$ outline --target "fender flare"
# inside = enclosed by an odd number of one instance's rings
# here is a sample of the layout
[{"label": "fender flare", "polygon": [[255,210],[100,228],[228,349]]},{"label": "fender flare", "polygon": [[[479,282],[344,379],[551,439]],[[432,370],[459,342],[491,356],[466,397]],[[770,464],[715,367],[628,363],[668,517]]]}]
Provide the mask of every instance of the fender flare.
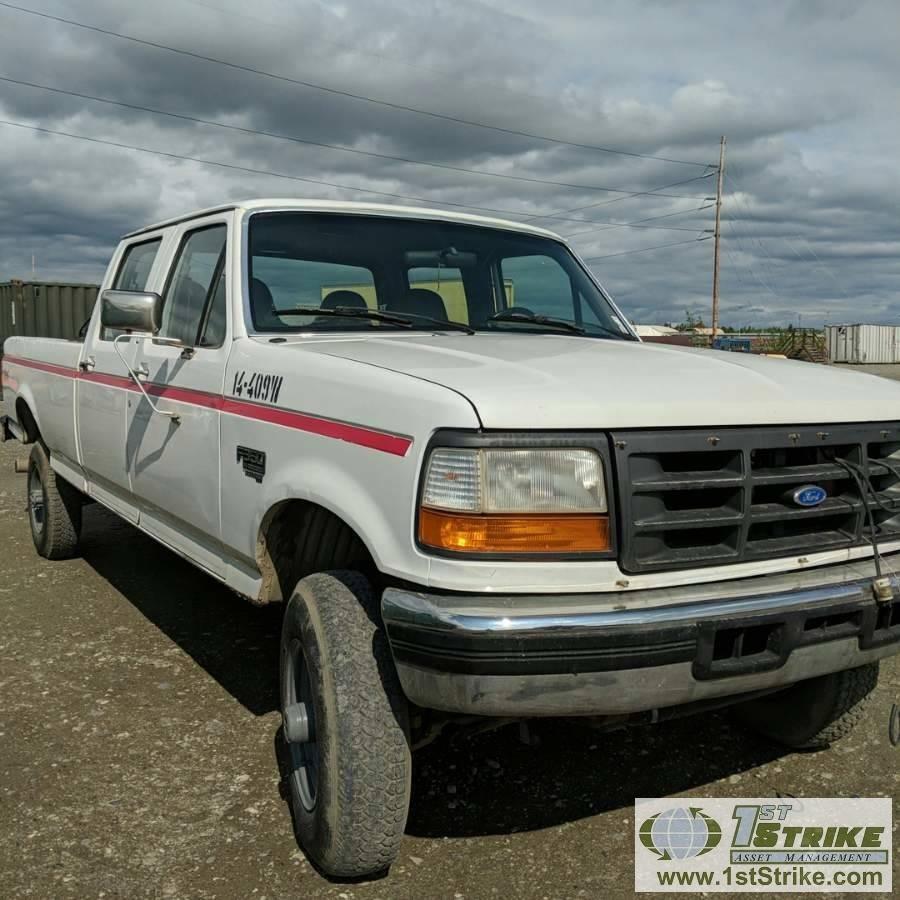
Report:
[{"label": "fender flare", "polygon": [[[325,509],[346,524],[357,536],[377,566],[380,562],[379,543],[373,539],[373,535],[391,533],[390,525],[380,506],[368,491],[363,480],[341,468],[320,458],[299,461],[281,469],[270,484],[261,507],[263,511],[253,522],[253,536],[257,539],[277,508],[285,502],[296,501],[309,502]],[[322,490],[321,485],[340,485],[339,491]]]}]

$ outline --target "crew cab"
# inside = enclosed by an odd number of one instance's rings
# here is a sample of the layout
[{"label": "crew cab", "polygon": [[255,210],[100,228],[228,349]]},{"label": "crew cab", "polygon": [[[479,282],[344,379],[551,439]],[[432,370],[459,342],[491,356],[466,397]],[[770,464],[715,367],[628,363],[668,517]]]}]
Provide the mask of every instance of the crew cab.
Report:
[{"label": "crew cab", "polygon": [[357,876],[383,870],[396,855],[409,808],[412,745],[445,716],[593,716],[609,721],[650,720],[736,702],[745,721],[790,746],[818,746],[846,734],[876,682],[879,660],[900,650],[897,567],[900,551],[900,386],[883,379],[805,363],[643,343],[588,268],[556,234],[526,225],[436,210],[317,201],[257,200],[202,211],[135,231],[117,245],[82,342],[12,337],[4,348],[2,435],[31,445],[27,479],[28,516],[37,552],[52,560],[76,554],[84,502],[99,502],[256,604],[282,603],[281,712],[291,771],[287,778],[298,837],[315,863],[333,876]]}]

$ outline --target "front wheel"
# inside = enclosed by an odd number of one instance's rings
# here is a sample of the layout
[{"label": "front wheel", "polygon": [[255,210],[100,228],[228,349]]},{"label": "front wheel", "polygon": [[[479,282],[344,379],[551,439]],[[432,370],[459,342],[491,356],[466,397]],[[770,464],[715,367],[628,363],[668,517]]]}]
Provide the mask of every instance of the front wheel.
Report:
[{"label": "front wheel", "polygon": [[356,572],[338,571],[311,575],[299,581],[287,605],[282,628],[280,659],[281,705],[288,760],[287,780],[297,838],[313,862],[329,876],[358,878],[387,870],[397,856],[407,817],[411,783],[411,757],[408,734],[408,712],[379,615],[377,601],[366,578]]},{"label": "front wheel", "polygon": [[77,490],[66,482],[58,477],[51,467],[47,451],[39,441],[34,444],[29,459],[27,475],[27,508],[32,537],[36,550],[42,557],[52,560],[72,558],[77,551],[82,521],[82,506]]},{"label": "front wheel", "polygon": [[741,722],[759,733],[792,749],[821,749],[847,736],[859,723],[878,681],[879,663],[875,662],[860,667],[826,675],[800,682],[784,690],[752,700],[735,707],[735,714]]}]

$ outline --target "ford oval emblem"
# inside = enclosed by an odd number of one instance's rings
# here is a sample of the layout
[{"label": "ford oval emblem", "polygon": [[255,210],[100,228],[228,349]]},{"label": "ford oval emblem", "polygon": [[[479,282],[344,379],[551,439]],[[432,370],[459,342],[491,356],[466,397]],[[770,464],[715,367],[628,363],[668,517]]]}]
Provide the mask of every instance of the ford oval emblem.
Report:
[{"label": "ford oval emblem", "polygon": [[825,489],[816,485],[804,485],[793,491],[792,496],[793,501],[799,506],[804,507],[815,507],[820,505],[826,500],[828,495]]}]

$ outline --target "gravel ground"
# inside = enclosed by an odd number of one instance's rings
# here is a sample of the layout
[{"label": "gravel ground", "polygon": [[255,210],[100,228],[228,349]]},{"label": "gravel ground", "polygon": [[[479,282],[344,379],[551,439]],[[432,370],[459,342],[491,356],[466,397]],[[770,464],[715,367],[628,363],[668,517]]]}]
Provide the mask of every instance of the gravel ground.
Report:
[{"label": "gravel ground", "polygon": [[900,365],[896,364],[872,364],[862,365],[836,364],[836,368],[850,372],[859,372],[877,375],[893,380],[900,380]]},{"label": "gravel ground", "polygon": [[279,789],[276,696],[277,610],[253,608],[96,505],[87,510],[82,559],[49,564],[34,553],[23,510],[24,478],[11,472],[17,444],[0,447],[0,731],[0,895],[5,898],[367,898],[614,897],[631,895],[633,880],[632,824],[634,796],[675,795],[898,795],[900,751],[887,741],[888,711],[900,697],[900,666],[895,659],[883,666],[880,688],[861,728],[842,746],[813,754],[788,754],[733,727],[725,713],[607,734],[570,722],[539,722],[524,739],[516,727],[487,734],[458,734],[421,751],[415,757],[413,809],[399,861],[385,879],[364,883],[329,883],[310,866],[292,836],[289,812]]}]

